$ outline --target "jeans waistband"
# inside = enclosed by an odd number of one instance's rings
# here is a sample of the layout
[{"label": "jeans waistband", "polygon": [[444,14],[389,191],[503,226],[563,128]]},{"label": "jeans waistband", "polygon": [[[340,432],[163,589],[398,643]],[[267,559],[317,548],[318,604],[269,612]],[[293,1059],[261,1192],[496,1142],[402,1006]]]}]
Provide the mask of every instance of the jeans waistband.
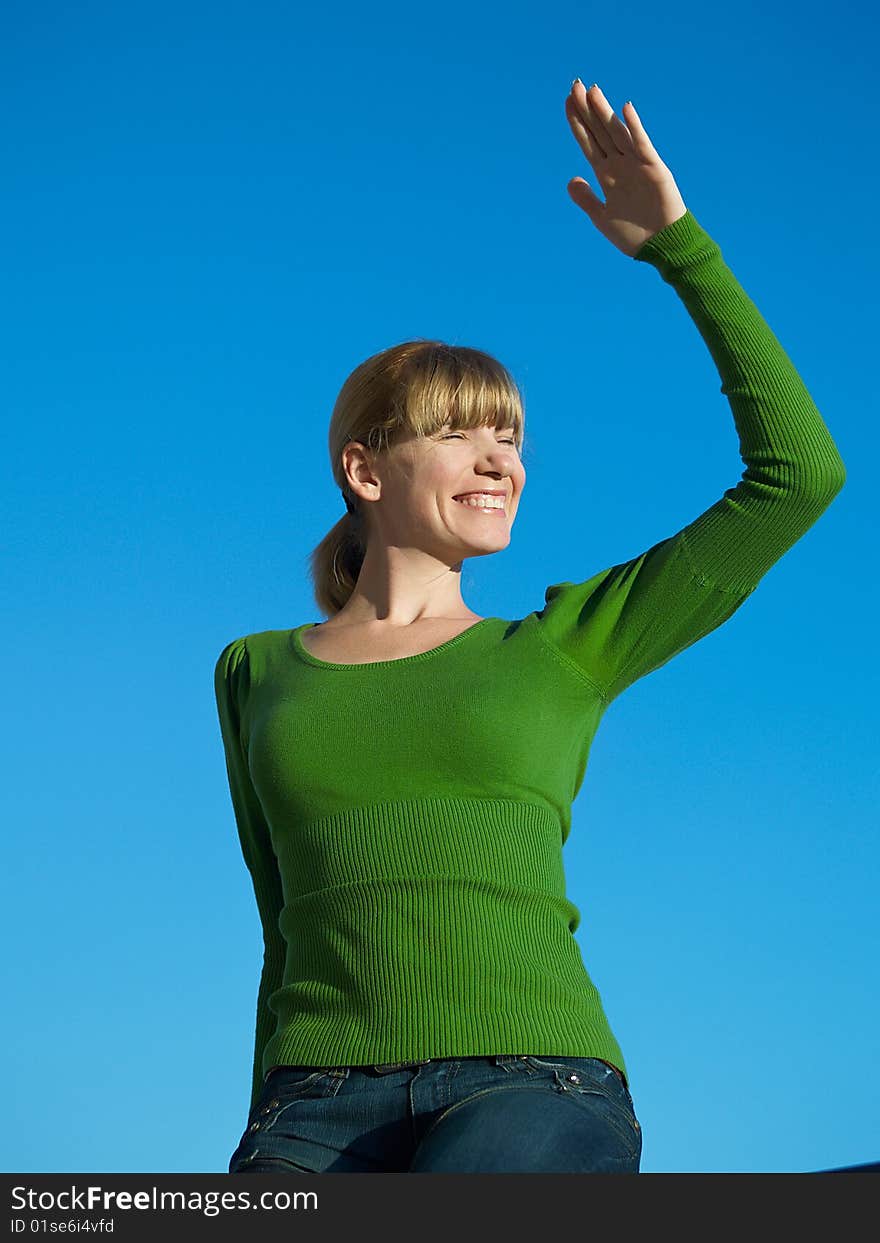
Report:
[{"label": "jeans waistband", "polygon": [[[402,1069],[428,1064],[435,1059],[426,1058],[409,1061],[402,1061],[372,1064],[368,1064],[365,1068],[381,1075],[393,1072]],[[623,1072],[616,1066],[604,1059],[597,1059],[611,1068],[626,1088],[627,1082]],[[264,1080],[276,1069],[285,1069],[283,1065],[276,1064],[267,1071]],[[508,1055],[513,1060],[521,1055]],[[322,1069],[340,1069],[326,1067]],[[308,1066],[302,1069],[313,1069]]]}]

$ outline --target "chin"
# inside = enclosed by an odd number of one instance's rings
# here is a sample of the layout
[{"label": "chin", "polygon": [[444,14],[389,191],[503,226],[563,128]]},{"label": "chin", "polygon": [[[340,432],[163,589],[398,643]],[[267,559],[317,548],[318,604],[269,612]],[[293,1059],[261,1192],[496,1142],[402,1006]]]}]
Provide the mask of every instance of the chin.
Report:
[{"label": "chin", "polygon": [[485,555],[489,555],[496,552],[502,551],[508,547],[510,540],[509,536],[502,542],[498,542],[491,546],[483,545],[474,546],[467,556]]}]

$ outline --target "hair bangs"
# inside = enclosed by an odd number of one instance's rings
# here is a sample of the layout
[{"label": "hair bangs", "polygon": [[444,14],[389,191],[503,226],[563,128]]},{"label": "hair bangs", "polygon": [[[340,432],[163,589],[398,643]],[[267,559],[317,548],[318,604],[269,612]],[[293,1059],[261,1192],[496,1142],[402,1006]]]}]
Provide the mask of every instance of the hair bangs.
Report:
[{"label": "hair bangs", "polygon": [[524,413],[522,399],[516,383],[502,363],[482,351],[469,347],[429,343],[422,352],[407,359],[399,378],[402,407],[399,416],[401,425],[416,436],[432,436],[448,425],[454,431],[492,425],[497,430],[512,429],[518,447],[522,446],[524,434]]}]

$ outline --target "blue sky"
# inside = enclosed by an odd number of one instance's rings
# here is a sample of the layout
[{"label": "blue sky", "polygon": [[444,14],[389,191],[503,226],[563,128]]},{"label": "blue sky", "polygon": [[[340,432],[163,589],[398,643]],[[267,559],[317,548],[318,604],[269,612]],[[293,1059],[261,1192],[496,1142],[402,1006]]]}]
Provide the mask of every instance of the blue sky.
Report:
[{"label": "blue sky", "polygon": [[0,1167],[9,1171],[224,1172],[247,1115],[261,932],[232,817],[213,695],[213,662],[231,637],[320,619],[306,572],[308,553],[343,512],[327,458],[327,421],[341,383],[360,360],[394,342],[427,335],[488,350],[508,365],[525,395],[527,482],[508,549],[464,564],[463,596],[475,612],[515,618],[541,606],[546,584],[585,577],[674,533],[741,478],[733,419],[710,356],[675,291],[607,243],[565,191],[577,173],[598,187],[562,113],[571,78],[598,82],[616,110],[630,97],[688,204],[789,353],[823,415],[847,467],[846,488],[726,625],[624,693],[601,722],[565,850],[569,894],[583,912],[577,939],[627,1059],[644,1136],[643,1172],[798,1172],[880,1159],[876,892],[878,879],[877,608],[875,332],[877,164],[867,154],[878,121],[868,50],[877,38],[872,13],[781,4],[630,6],[447,4],[433,14],[406,6],[157,3],[7,6],[0,55],[5,273],[2,305],[5,717],[7,860],[3,890],[7,1016],[0,1038],[4,1098],[17,1122],[0,1135]]}]

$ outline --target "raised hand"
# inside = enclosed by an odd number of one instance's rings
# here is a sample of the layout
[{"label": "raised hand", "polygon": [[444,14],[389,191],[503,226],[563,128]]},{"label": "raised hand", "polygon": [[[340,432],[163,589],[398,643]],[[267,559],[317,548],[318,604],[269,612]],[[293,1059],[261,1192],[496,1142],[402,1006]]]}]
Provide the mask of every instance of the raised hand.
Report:
[{"label": "raised hand", "polygon": [[565,112],[576,140],[590,163],[605,197],[604,204],[581,176],[568,181],[568,194],[607,239],[626,255],[632,257],[651,236],[684,215],[687,209],[672,174],[656,151],[631,102],[624,104],[626,122],[616,115],[597,84],[588,90],[577,79],[565,101]]}]

